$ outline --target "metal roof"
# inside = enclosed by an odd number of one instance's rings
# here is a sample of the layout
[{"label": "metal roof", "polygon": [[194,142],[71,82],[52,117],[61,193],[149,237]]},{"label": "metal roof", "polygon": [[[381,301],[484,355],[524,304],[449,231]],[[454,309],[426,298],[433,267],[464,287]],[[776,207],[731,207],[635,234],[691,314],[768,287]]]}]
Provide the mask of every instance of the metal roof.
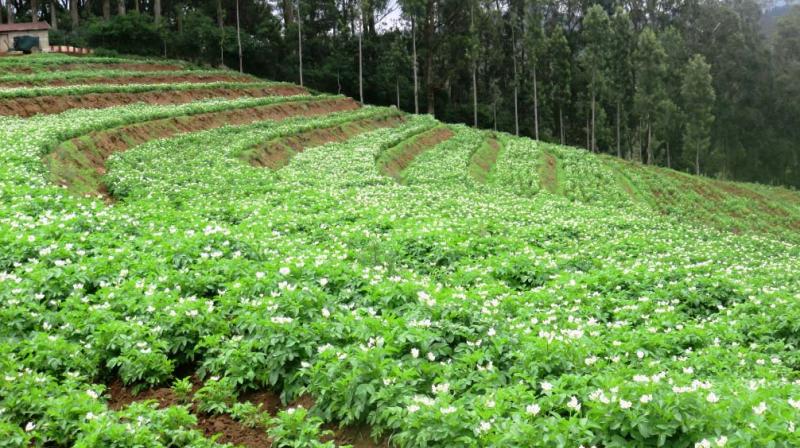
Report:
[{"label": "metal roof", "polygon": [[27,31],[49,30],[50,26],[46,21],[42,21],[34,23],[24,23],[4,24],[0,24],[0,33],[10,32]]}]

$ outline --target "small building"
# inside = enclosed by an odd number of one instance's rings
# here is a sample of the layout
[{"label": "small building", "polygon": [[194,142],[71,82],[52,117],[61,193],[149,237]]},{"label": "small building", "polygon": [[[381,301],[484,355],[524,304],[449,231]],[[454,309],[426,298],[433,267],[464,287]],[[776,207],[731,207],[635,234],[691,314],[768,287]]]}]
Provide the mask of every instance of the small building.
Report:
[{"label": "small building", "polygon": [[0,53],[5,53],[14,50],[14,38],[17,37],[27,36],[38,37],[39,41],[39,50],[46,52],[50,50],[48,33],[50,27],[48,23],[44,21],[39,22],[28,23],[0,24]]}]

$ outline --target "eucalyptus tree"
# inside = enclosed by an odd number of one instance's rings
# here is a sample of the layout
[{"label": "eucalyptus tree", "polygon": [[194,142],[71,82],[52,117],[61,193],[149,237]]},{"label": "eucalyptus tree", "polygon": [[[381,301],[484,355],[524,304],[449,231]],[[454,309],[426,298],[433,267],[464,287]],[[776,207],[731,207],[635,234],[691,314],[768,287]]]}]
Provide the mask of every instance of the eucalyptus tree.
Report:
[{"label": "eucalyptus tree", "polygon": [[715,99],[715,94],[712,83],[711,68],[703,56],[698,54],[692,57],[685,69],[681,91],[686,117],[686,122],[684,134],[684,143],[687,150],[683,153],[688,157],[688,161],[693,161],[695,174],[701,174],[701,159],[706,157],[710,147],[711,127],[714,121],[713,106]]},{"label": "eucalyptus tree", "polygon": [[584,44],[584,48],[581,54],[581,61],[584,69],[588,74],[588,85],[590,100],[590,140],[589,147],[592,152],[597,152],[597,110],[599,97],[603,95],[607,82],[607,68],[609,56],[609,44],[611,33],[609,17],[605,10],[599,5],[593,5],[588,11],[582,23],[582,33]]},{"label": "eucalyptus tree", "polygon": [[[639,118],[641,130],[645,135],[646,162],[649,164],[654,163],[654,134],[658,110],[661,102],[666,96],[664,83],[666,54],[653,29],[648,27],[643,30],[639,37],[635,54],[636,84],[634,101],[637,114]],[[639,159],[642,160],[641,145],[639,151]]]},{"label": "eucalyptus tree", "polygon": [[630,111],[628,106],[633,96],[634,87],[633,64],[633,55],[636,41],[632,22],[627,12],[619,5],[611,18],[611,41],[609,59],[609,96],[614,105],[615,111],[615,136],[616,156],[622,157],[623,128],[623,124],[628,122],[627,118]]}]

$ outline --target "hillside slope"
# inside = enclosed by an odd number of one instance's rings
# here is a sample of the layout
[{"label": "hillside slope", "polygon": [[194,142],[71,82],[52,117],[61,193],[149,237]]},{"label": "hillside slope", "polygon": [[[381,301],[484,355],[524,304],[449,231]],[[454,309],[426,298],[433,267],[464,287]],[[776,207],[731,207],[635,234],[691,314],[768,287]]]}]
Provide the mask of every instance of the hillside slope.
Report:
[{"label": "hillside slope", "polygon": [[520,138],[441,123],[429,116],[405,115],[393,108],[361,106],[351,99],[174,62],[44,56],[0,59],[0,95],[0,389],[0,438],[18,446],[134,447],[293,446],[503,447],[800,446],[795,426],[800,416],[800,247],[797,243],[800,196],[790,190],[717,181]]}]

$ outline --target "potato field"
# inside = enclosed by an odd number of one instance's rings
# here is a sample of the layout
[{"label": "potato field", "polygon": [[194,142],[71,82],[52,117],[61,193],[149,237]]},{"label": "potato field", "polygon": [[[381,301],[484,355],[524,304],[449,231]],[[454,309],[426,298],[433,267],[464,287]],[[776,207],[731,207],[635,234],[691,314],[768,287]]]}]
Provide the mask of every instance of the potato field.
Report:
[{"label": "potato field", "polygon": [[268,82],[230,71],[198,69],[179,62],[41,55],[0,60],[0,447],[424,447],[800,447],[800,193],[787,189],[714,180],[523,138],[442,123],[427,115],[406,115],[393,108],[363,106],[346,97],[314,93],[295,85]]}]

